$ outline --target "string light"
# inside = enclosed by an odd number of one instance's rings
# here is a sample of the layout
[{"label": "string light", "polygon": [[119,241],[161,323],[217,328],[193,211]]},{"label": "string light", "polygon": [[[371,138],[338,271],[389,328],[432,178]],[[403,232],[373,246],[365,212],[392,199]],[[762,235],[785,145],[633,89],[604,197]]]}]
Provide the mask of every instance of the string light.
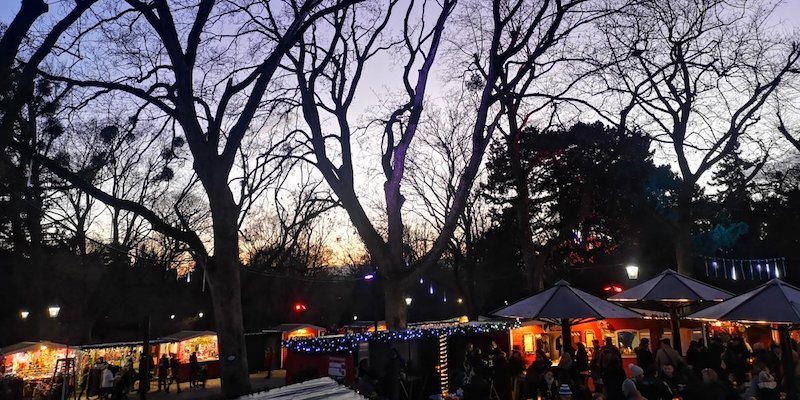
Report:
[{"label": "string light", "polygon": [[439,365],[438,365],[440,381],[440,385],[442,398],[448,397],[449,382],[448,371],[448,362],[447,339],[448,336],[442,333],[439,337]]},{"label": "string light", "polygon": [[423,328],[410,329],[398,331],[365,332],[342,336],[328,336],[309,338],[290,339],[282,342],[282,346],[288,350],[305,353],[352,353],[358,350],[359,343],[368,342],[379,342],[406,341],[424,338],[458,335],[504,331],[518,327],[519,323],[489,323],[478,325],[455,325],[443,327]]}]

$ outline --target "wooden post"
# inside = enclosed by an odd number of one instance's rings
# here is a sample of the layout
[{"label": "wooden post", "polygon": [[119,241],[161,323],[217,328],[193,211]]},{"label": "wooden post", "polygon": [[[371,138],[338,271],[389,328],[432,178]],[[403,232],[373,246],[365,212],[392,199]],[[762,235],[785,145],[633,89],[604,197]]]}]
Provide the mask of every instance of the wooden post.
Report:
[{"label": "wooden post", "polygon": [[781,355],[781,359],[784,371],[786,371],[785,376],[785,380],[787,396],[786,400],[797,400],[797,394],[793,362],[793,356],[790,341],[791,341],[788,325],[780,325],[778,329],[780,341]]},{"label": "wooden post", "polygon": [[150,317],[148,314],[143,321],[143,346],[139,366],[139,396],[140,400],[147,400],[147,394],[150,388],[150,369],[151,365],[150,344],[149,336],[150,332]]},{"label": "wooden post", "polygon": [[683,355],[681,343],[680,330],[679,318],[677,310],[677,305],[670,303],[669,310],[670,316],[671,328],[673,333],[672,346],[679,354]]},{"label": "wooden post", "polygon": [[566,319],[561,319],[562,337],[562,354],[566,352],[571,354],[569,355],[572,356],[574,352],[573,351],[571,335],[571,320],[564,318]]}]

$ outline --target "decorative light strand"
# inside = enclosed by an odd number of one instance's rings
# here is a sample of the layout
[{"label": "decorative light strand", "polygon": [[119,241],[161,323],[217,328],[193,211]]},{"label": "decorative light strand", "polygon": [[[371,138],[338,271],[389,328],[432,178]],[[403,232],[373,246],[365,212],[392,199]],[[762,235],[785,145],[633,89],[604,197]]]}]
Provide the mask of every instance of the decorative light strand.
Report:
[{"label": "decorative light strand", "polygon": [[438,365],[440,381],[441,396],[444,398],[448,396],[449,388],[448,366],[447,335],[443,334],[439,336],[439,365]]},{"label": "decorative light strand", "polygon": [[488,333],[513,329],[520,325],[517,323],[488,323],[477,325],[455,325],[443,327],[420,328],[395,331],[364,332],[340,336],[327,336],[312,338],[282,340],[281,346],[288,350],[306,353],[352,353],[357,351],[359,343],[373,341],[382,342],[405,341],[424,338],[481,333]]}]

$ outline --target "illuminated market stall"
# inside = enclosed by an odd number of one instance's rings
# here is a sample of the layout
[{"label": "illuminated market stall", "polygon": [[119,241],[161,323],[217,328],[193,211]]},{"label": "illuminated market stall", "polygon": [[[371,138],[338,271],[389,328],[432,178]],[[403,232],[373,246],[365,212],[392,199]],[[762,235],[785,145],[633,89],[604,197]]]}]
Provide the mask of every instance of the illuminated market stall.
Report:
[{"label": "illuminated market stall", "polygon": [[[125,365],[129,358],[132,360],[134,368],[138,370],[143,347],[143,341],[133,341],[129,342],[119,342],[92,344],[79,346],[83,353],[79,364],[79,370],[84,366],[94,364],[102,357],[105,362],[112,365],[121,366]],[[150,352],[151,356],[156,357],[159,349],[159,344],[165,343],[162,339],[150,340]]]},{"label": "illuminated market stall", "polygon": [[[192,353],[196,353],[200,368],[206,368],[206,377],[210,379],[219,377],[219,355],[217,334],[212,331],[182,331],[158,339],[163,343],[159,345],[158,357],[164,354],[168,357],[174,353],[182,365],[188,365],[190,361],[190,357]],[[180,372],[180,381],[189,381],[189,367],[183,367]]]},{"label": "illuminated market stall", "polygon": [[283,343],[288,355],[285,364],[287,384],[323,376],[327,376],[349,384],[355,383],[357,365],[361,362],[367,362],[374,370],[383,370],[392,360],[393,355],[401,358],[406,366],[401,382],[403,392],[412,398],[426,398],[430,395],[445,395],[459,387],[458,369],[463,366],[465,345],[469,342],[479,348],[488,348],[493,343],[506,352],[510,351],[509,329],[517,325],[512,322],[484,321],[466,322],[464,317],[446,321],[437,321],[414,324],[408,330],[368,332],[344,335],[331,335],[314,338],[294,338]]},{"label": "illuminated market stall", "polygon": [[[52,378],[56,364],[56,361],[67,357],[68,347],[65,345],[47,341],[40,341],[38,342],[23,342],[0,349],[0,356],[4,365],[5,374],[19,377],[26,381],[46,379]],[[77,350],[70,348],[69,353],[71,357],[75,357]]]}]

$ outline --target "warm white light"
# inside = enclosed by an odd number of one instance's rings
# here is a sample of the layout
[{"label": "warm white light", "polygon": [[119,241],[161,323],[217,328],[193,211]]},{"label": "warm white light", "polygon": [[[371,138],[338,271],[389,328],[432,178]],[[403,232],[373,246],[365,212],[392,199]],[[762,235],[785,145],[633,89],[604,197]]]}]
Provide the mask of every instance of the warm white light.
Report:
[{"label": "warm white light", "polygon": [[409,306],[412,304],[413,299],[410,297],[406,297],[405,300],[406,305]]},{"label": "warm white light", "polygon": [[20,312],[20,317],[24,320],[28,318],[30,312],[23,310],[21,311]]},{"label": "warm white light", "polygon": [[60,311],[60,307],[56,305],[57,306],[50,306],[48,309],[48,313],[51,318],[55,318],[59,315]]},{"label": "warm white light", "polygon": [[358,316],[356,315],[354,315],[353,318],[354,321],[357,321],[358,320]]},{"label": "warm white light", "polygon": [[625,267],[625,268],[629,279],[634,280],[638,279],[639,273],[639,267],[635,265],[629,265]]},{"label": "warm white light", "polygon": [[171,316],[170,314],[170,319],[173,320],[175,319],[175,315],[173,313]]},{"label": "warm white light", "polygon": [[204,313],[203,312],[199,312],[198,315],[199,318],[203,318],[204,317]]},{"label": "warm white light", "polygon": [[463,304],[463,300],[462,298],[458,298],[457,301],[458,304]]}]

